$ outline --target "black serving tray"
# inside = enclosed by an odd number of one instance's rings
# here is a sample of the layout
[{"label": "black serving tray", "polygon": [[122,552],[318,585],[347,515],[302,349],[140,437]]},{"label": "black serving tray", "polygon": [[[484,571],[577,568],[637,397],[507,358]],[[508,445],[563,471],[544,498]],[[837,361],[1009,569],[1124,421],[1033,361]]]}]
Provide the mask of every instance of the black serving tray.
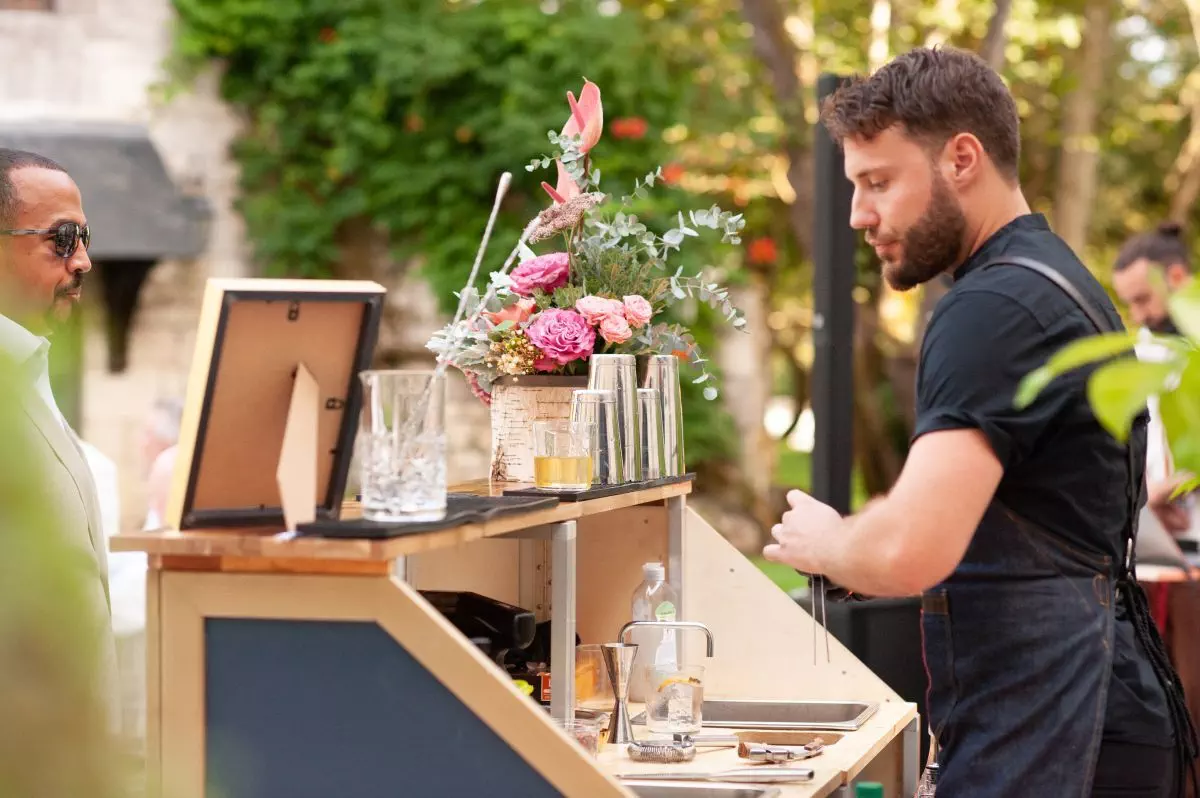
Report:
[{"label": "black serving tray", "polygon": [[536,497],[482,496],[467,494],[449,493],[447,497],[447,506],[444,518],[434,521],[403,523],[380,522],[366,519],[320,520],[297,525],[297,536],[351,539],[388,539],[406,535],[441,530],[472,523],[481,523],[502,515],[525,513],[557,506],[559,497],[543,494]]},{"label": "black serving tray", "polygon": [[686,474],[617,485],[598,486],[582,491],[561,491],[542,489],[533,487],[503,490],[503,496],[526,497],[555,497],[564,502],[575,502],[620,495],[646,489],[685,482],[694,481],[695,473]]}]

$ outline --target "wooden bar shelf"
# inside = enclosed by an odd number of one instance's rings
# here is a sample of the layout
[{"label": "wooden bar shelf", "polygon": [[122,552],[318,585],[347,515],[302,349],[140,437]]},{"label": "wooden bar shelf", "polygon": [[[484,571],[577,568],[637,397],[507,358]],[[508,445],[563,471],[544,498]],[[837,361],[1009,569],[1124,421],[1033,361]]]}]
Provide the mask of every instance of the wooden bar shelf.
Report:
[{"label": "wooden bar shelf", "polygon": [[[673,768],[681,773],[747,766],[732,749],[702,750],[692,763],[668,766],[634,762],[615,745],[589,757],[551,719],[573,713],[575,643],[613,642],[629,615],[629,603],[645,562],[661,561],[680,596],[680,618],[706,624],[715,639],[714,657],[705,659],[703,635],[685,635],[684,660],[704,662],[706,698],[867,701],[879,708],[857,731],[828,733],[833,741],[821,755],[797,764],[815,771],[812,782],[779,786],[779,798],[848,798],[859,779],[883,782],[889,798],[912,795],[918,774],[917,706],[904,701],[834,639],[814,657],[813,619],[685,503],[693,485],[684,482],[601,499],[574,502],[449,529],[375,541],[300,537],[269,529],[168,530],[120,534],[112,540],[113,551],[141,551],[147,554],[148,744],[152,796],[250,798],[359,797],[389,795],[634,797],[615,775]],[[524,694],[509,676],[421,596],[423,590],[470,591],[526,609],[550,624],[553,675],[550,711]],[[481,481],[454,486],[451,491],[497,496],[513,484]],[[344,518],[359,512],[352,502],[341,509]]]}]

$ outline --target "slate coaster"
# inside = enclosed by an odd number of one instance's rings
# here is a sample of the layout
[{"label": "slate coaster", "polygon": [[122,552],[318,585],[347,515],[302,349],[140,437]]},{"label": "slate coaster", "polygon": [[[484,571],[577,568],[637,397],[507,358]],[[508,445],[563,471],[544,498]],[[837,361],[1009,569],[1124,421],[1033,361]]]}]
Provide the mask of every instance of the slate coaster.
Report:
[{"label": "slate coaster", "polygon": [[695,472],[657,479],[618,485],[598,486],[582,491],[559,491],[535,488],[505,489],[503,496],[540,497],[555,497],[564,502],[575,502],[619,495],[657,487],[685,482],[694,481]]},{"label": "slate coaster", "polygon": [[554,507],[560,502],[558,497],[543,493],[535,497],[483,496],[450,493],[447,497],[447,508],[444,518],[436,521],[390,523],[363,519],[321,520],[297,525],[297,537],[312,537],[366,539],[387,539],[406,535],[440,530],[472,523],[480,523],[502,515],[523,513]]}]

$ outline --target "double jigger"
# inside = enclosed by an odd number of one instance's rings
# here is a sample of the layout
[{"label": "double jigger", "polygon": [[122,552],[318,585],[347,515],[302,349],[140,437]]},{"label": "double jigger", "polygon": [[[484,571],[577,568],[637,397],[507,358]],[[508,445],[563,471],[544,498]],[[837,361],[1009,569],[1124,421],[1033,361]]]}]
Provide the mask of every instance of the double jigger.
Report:
[{"label": "double jigger", "polygon": [[623,643],[603,643],[600,647],[614,695],[614,707],[608,730],[607,743],[626,744],[634,741],[627,704],[628,694],[634,660],[639,646],[635,644]]}]

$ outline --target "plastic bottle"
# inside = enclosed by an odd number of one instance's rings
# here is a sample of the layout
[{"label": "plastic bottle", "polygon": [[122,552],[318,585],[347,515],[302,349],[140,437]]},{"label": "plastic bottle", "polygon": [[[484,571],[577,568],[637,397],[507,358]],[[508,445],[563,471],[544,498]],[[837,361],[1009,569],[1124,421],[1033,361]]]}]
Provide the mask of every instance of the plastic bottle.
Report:
[{"label": "plastic bottle", "polygon": [[[631,701],[644,702],[649,693],[649,676],[654,667],[673,667],[677,664],[676,630],[656,628],[635,628],[631,630],[629,640],[639,646],[631,679],[629,695]],[[678,595],[666,580],[665,567],[660,561],[643,564],[643,580],[633,594],[631,604],[631,619],[635,621],[676,621],[678,609]]]},{"label": "plastic bottle", "polygon": [[856,785],[855,794],[855,798],[884,798],[884,789],[882,784],[877,782],[861,782]]}]

